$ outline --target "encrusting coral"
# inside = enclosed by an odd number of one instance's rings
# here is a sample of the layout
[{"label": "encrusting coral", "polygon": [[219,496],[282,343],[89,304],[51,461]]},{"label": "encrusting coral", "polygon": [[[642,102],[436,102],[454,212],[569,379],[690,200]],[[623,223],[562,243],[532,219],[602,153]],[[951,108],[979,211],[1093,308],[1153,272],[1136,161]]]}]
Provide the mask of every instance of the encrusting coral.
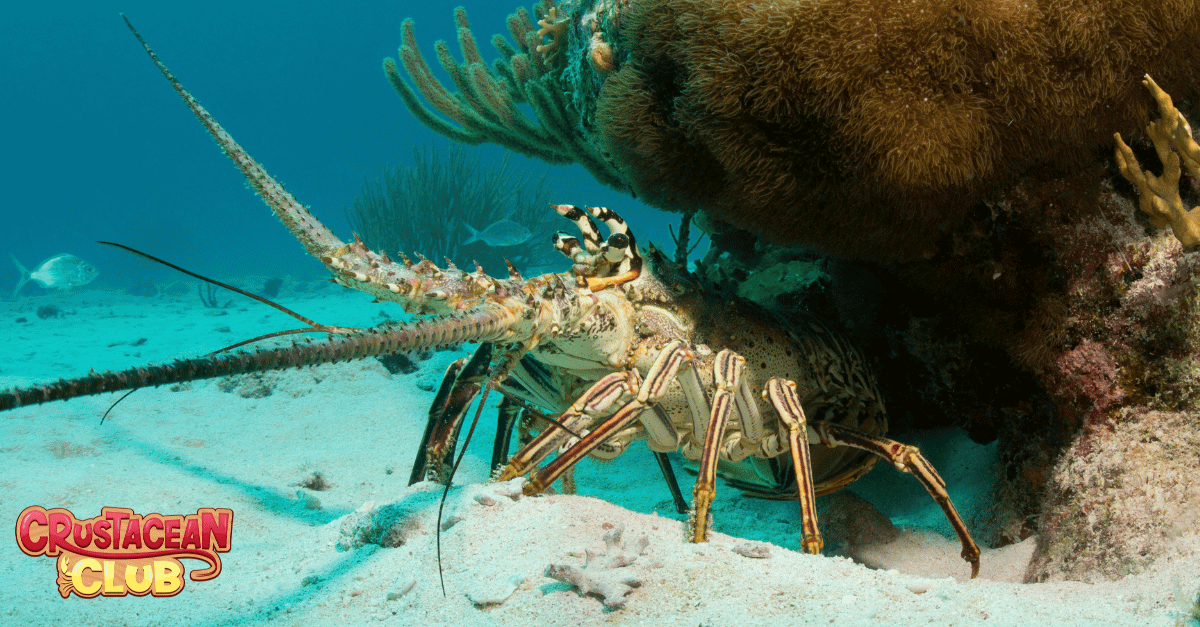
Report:
[{"label": "encrusting coral", "polygon": [[1136,417],[1124,411],[1110,427],[1091,439],[1088,453],[1066,456],[1054,471],[1049,497],[1042,514],[1056,531],[1045,534],[1027,577],[1032,581],[1072,580],[1093,581],[1118,578],[1143,571],[1152,562],[1173,552],[1180,536],[1195,532],[1200,525],[1200,439],[1196,413],[1152,412]]}]

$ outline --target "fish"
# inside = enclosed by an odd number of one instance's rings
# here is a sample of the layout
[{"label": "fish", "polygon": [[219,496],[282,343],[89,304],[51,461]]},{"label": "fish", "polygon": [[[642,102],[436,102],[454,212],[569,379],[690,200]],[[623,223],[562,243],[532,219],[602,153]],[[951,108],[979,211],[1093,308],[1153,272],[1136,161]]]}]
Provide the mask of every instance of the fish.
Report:
[{"label": "fish", "polygon": [[522,225],[507,219],[501,219],[480,232],[464,221],[464,226],[470,231],[470,236],[463,244],[469,244],[480,240],[488,246],[497,247],[513,246],[523,243],[532,237],[532,233]]},{"label": "fish", "polygon": [[31,273],[10,252],[10,257],[21,273],[21,277],[13,291],[14,298],[23,286],[30,281],[35,281],[45,288],[69,288],[84,285],[95,279],[99,273],[94,266],[80,258],[66,253],[55,255],[43,261]]}]

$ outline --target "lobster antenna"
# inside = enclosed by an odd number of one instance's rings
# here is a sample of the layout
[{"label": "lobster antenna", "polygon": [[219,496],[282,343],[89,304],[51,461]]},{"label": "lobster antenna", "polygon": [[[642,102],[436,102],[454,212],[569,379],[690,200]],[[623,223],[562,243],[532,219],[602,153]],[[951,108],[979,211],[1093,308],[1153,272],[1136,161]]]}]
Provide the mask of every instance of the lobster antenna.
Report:
[{"label": "lobster antenna", "polygon": [[453,478],[466,453],[471,438],[478,423],[488,395],[492,389],[497,388],[497,382],[506,378],[513,367],[528,350],[528,347],[520,347],[509,353],[490,371],[470,427],[464,440],[459,455],[450,470],[439,506],[436,527],[436,547],[439,576],[444,599],[446,596],[441,555],[441,526],[444,507]]},{"label": "lobster antenna", "polygon": [[121,249],[144,258],[168,267],[187,275],[217,286],[243,295],[275,308],[300,321],[315,327],[321,325],[295,312],[267,299],[228,284],[209,278],[128,246],[117,243],[104,241],[97,241],[96,243]]},{"label": "lobster antenna", "polygon": [[110,405],[109,407],[102,416],[101,422],[100,424],[102,425],[110,412],[115,408],[115,406],[140,388],[133,388],[124,394]]},{"label": "lobster antenna", "polygon": [[[168,267],[187,275],[217,286],[240,294],[270,306],[311,326],[307,328],[279,331],[255,337],[212,351],[210,356],[262,340],[284,335],[313,332],[324,332],[342,334],[360,331],[362,329],[328,326],[317,323],[273,301],[225,283],[209,278],[128,246],[112,242],[96,241],[100,244],[120,249]],[[114,407],[140,388],[134,388],[112,403],[102,416],[101,426]]]},{"label": "lobster antenna", "polygon": [[337,334],[344,334],[364,331],[364,329],[324,325],[307,318],[279,304],[268,299],[222,282],[209,278],[128,246],[116,243],[104,241],[97,241],[97,243],[108,246],[115,247],[168,267],[192,277],[245,296],[274,308],[310,326],[307,328],[279,331],[259,336],[230,345],[214,351],[210,355],[228,351],[241,346],[262,340],[285,335],[303,333],[317,333],[321,332]]},{"label": "lobster antenna", "polygon": [[436,526],[436,550],[439,575],[439,579],[444,599],[446,596],[440,544],[444,505],[446,501],[454,476],[466,453],[470,440],[477,425],[489,393],[495,381],[493,376],[484,387],[474,417],[462,444],[462,448],[450,471],[445,483],[442,497],[439,504]]}]

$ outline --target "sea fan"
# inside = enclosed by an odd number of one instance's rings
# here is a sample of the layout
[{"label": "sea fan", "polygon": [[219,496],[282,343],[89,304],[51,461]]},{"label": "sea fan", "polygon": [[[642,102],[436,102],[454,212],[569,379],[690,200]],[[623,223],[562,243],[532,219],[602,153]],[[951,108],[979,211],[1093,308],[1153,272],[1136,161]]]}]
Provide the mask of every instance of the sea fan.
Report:
[{"label": "sea fan", "polygon": [[[477,152],[454,144],[444,156],[433,145],[415,149],[412,166],[388,166],[379,179],[365,180],[360,194],[346,214],[351,226],[370,248],[393,255],[398,252],[409,255],[420,254],[441,265],[446,257],[463,268],[471,268],[477,260],[489,274],[504,276],[507,272],[504,260],[508,259],[521,271],[551,263],[555,258],[550,242],[553,234],[561,225],[548,207],[550,201],[545,176],[536,181],[512,172],[507,155],[498,167],[486,168]],[[533,235],[519,246],[492,247],[482,242],[463,244],[469,235],[464,223],[481,230],[504,218],[522,225]]]}]

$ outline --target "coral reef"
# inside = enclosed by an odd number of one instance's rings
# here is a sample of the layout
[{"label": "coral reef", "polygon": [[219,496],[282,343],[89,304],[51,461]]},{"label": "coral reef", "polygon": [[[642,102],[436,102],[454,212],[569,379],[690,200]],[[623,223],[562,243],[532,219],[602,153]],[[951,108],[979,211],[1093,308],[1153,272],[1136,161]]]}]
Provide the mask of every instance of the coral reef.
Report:
[{"label": "coral reef", "polygon": [[[1162,231],[1138,205],[1129,175],[1140,161],[1154,167],[1157,153],[1168,161],[1160,193],[1143,186],[1141,206],[1164,192],[1171,207],[1197,205],[1196,182],[1170,163],[1174,152],[1151,126],[1148,139],[1127,144],[1125,164],[1113,163],[1053,179],[1027,177],[981,205],[968,217],[968,225],[921,263],[883,265],[828,257],[736,237],[728,230],[715,230],[714,249],[699,268],[717,288],[749,298],[774,311],[805,309],[835,323],[876,360],[891,422],[899,429],[934,426],[948,420],[967,429],[978,442],[1000,438],[1001,475],[995,493],[996,528],[988,543],[1005,546],[1038,533],[1038,550],[1029,580],[1117,577],[1135,571],[1165,553],[1181,531],[1172,512],[1187,510],[1193,500],[1179,477],[1188,463],[1169,460],[1172,454],[1135,455],[1127,451],[1165,436],[1145,436],[1146,429],[1168,432],[1172,443],[1200,438],[1196,399],[1200,382],[1200,254],[1182,245],[1177,231]],[[1186,119],[1148,83],[1164,118]],[[1184,123],[1174,123],[1172,146],[1189,146]],[[1124,484],[1133,480],[1153,501],[1126,495]],[[797,268],[806,268],[809,280],[765,281],[764,277],[798,277]],[[1121,548],[1126,536],[1137,550]]]},{"label": "coral reef", "polygon": [[1140,572],[1156,560],[1171,553],[1182,534],[1194,534],[1200,525],[1200,447],[1199,414],[1195,412],[1156,412],[1140,413],[1129,409],[1118,412],[1107,429],[1079,436],[1087,439],[1087,453],[1068,455],[1054,471],[1052,489],[1042,513],[1045,528],[1053,527],[1055,532],[1042,535],[1038,552],[1026,575],[1029,581],[1079,580],[1090,581],[1113,579]]},{"label": "coral reef", "polygon": [[224,378],[217,382],[217,388],[221,391],[227,393],[235,393],[242,398],[249,399],[259,399],[271,396],[274,392],[280,381],[279,375],[275,373],[255,373]]},{"label": "coral reef", "polygon": [[[757,283],[762,288],[737,292],[774,311],[805,309],[835,323],[877,362],[880,383],[895,430],[954,422],[982,443],[999,437],[1002,467],[996,495],[997,531],[988,543],[1001,546],[1039,533],[1039,573],[1030,577],[1075,576],[1084,571],[1075,554],[1112,557],[1114,566],[1093,571],[1114,576],[1129,569],[1108,545],[1123,534],[1157,537],[1155,555],[1161,555],[1174,524],[1168,517],[1136,518],[1140,527],[1130,527],[1132,500],[1115,502],[1104,535],[1089,527],[1089,519],[1049,514],[1076,505],[1078,476],[1119,463],[1110,456],[1097,456],[1094,447],[1135,436],[1126,433],[1179,412],[1194,418],[1172,420],[1179,439],[1200,434],[1196,402],[1200,375],[1200,253],[1186,251],[1170,231],[1152,232],[1114,166],[1099,185],[1067,180],[1022,182],[977,215],[972,237],[962,237],[923,266],[887,266],[829,258],[757,243],[752,254],[720,255],[702,270],[716,283],[727,282],[739,289],[741,276],[782,276],[801,263],[820,272],[815,282]],[[1166,488],[1180,473],[1147,457],[1138,464],[1155,468],[1150,485],[1170,498],[1178,495]],[[1021,265],[1006,257],[1018,235],[1025,239],[1024,252],[1041,251]],[[1091,212],[1043,221],[1032,209],[1063,211],[1073,207]],[[963,268],[979,272],[977,285],[994,284],[990,293],[963,280]],[[746,265],[756,257],[772,265]]]},{"label": "coral reef", "polygon": [[39,319],[60,318],[64,316],[63,311],[58,307],[52,304],[48,304],[37,307],[39,308],[35,311]]},{"label": "coral reef", "polygon": [[[989,544],[1004,545],[1038,534],[1037,564],[1029,579],[1117,577],[1137,570],[1167,551],[1179,528],[1169,512],[1187,508],[1194,497],[1176,488],[1193,452],[1168,462],[1173,452],[1139,457],[1116,450],[1153,441],[1141,433],[1148,428],[1169,432],[1169,440],[1188,442],[1200,436],[1195,394],[1200,388],[1200,253],[1186,251],[1169,230],[1147,236],[1146,218],[1120,186],[1123,181],[1113,168],[1102,185],[1076,186],[1066,182],[1024,182],[980,216],[977,231],[919,271],[942,290],[911,289],[916,268],[843,261],[756,243],[756,252],[774,266],[746,267],[732,254],[719,257],[705,271],[712,277],[782,275],[801,261],[825,275],[806,285],[784,283],[742,294],[775,311],[803,308],[834,321],[878,362],[880,384],[895,428],[927,427],[949,421],[966,428],[977,441],[1000,440],[1001,473],[995,497],[998,520]],[[1013,233],[1023,233],[1043,250],[1038,264],[1020,265],[1000,262]],[[985,268],[994,263],[996,292],[978,294],[963,284],[953,267]],[[1091,216],[1043,223],[1027,208],[1065,206],[1091,207]],[[1131,473],[1155,507],[1122,492],[1122,473]],[[1047,288],[1034,298],[997,300],[1030,285],[1032,276]],[[1102,518],[1073,514],[1096,499],[1105,503]],[[1122,549],[1126,535],[1145,552]]]},{"label": "coral reef", "polygon": [[1143,82],[1158,104],[1160,117],[1146,127],[1146,133],[1154,145],[1159,161],[1164,165],[1161,178],[1148,171],[1142,171],[1132,149],[1124,143],[1119,133],[1115,134],[1117,162],[1123,176],[1138,187],[1140,194],[1140,207],[1155,227],[1162,228],[1170,225],[1175,236],[1186,246],[1200,245],[1200,206],[1189,210],[1184,207],[1179,192],[1181,159],[1193,179],[1200,179],[1200,147],[1193,138],[1190,126],[1182,113],[1175,108],[1171,96],[1165,93],[1148,74]]},{"label": "coral reef", "polygon": [[202,283],[197,285],[197,293],[204,307],[211,309],[223,309],[228,308],[231,304],[233,300],[229,300],[222,304],[219,301],[217,295],[220,292],[218,286],[208,283]]},{"label": "coral reef", "polygon": [[425,499],[417,499],[416,502],[401,501],[376,507],[375,501],[366,502],[358,509],[344,518],[341,525],[337,542],[338,549],[343,551],[355,549],[371,543],[385,548],[403,546],[410,538],[421,535],[421,522],[418,514],[422,506],[426,505]]},{"label": "coral reef", "polygon": [[[570,30],[551,0],[544,0],[534,7],[539,29],[523,7],[508,17],[508,27],[517,47],[497,35],[492,42],[501,56],[492,69],[482,60],[464,8],[457,7],[454,14],[463,62],[455,61],[444,41],[436,42],[437,59],[459,91],[453,94],[440,84],[419,51],[411,18],[402,24],[403,43],[399,50],[400,63],[390,58],[384,61],[384,71],[407,108],[425,125],[456,142],[471,144],[494,142],[508,149],[552,163],[580,163],[600,181],[613,187],[626,188],[619,174],[581,134],[578,127],[584,122],[572,101],[572,93],[560,70],[568,55],[557,55],[552,66],[547,56],[563,45],[575,45],[576,37],[561,37]],[[417,90],[435,110],[453,121],[448,122],[421,103]],[[531,121],[518,106],[527,104],[535,115]],[[402,66],[416,91],[399,73]],[[553,41],[543,47],[543,37],[551,34]]]},{"label": "coral reef", "polygon": [[409,353],[401,352],[375,357],[390,374],[411,374],[420,370],[420,362],[426,361],[432,357],[433,352],[429,350],[422,350]]},{"label": "coral reef", "polygon": [[278,295],[283,283],[283,280],[279,278],[270,278],[264,282],[259,294],[268,298],[274,298]]},{"label": "coral reef", "polygon": [[[631,191],[653,206],[679,211],[699,210],[777,242],[812,244],[835,254],[880,259],[919,259],[962,222],[973,203],[1029,174],[1045,177],[1091,164],[1095,150],[1108,145],[1112,129],[1127,129],[1145,119],[1147,104],[1133,77],[1149,71],[1180,99],[1197,95],[1196,71],[1200,68],[1200,8],[1188,0],[1120,1],[1113,2],[1042,0],[1018,5],[994,0],[841,3],[792,0],[759,4],[718,0],[603,0],[559,4],[557,14],[571,13],[565,44],[556,33],[552,49],[568,52],[546,60],[531,46],[537,34],[524,11],[509,20],[520,54],[500,37],[493,42],[502,55],[493,73],[482,63],[461,9],[456,15],[465,63],[455,63],[442,43],[437,55],[461,92],[453,95],[434,81],[417,52],[410,21],[405,26],[404,66],[419,92],[454,125],[426,110],[390,64],[389,76],[411,110],[434,129],[461,141],[493,141],[514,147],[513,133],[532,144],[575,146],[573,150],[554,148],[554,159],[603,156],[609,166],[587,165],[600,181]],[[570,95],[555,102],[531,102],[539,128],[512,108],[529,85]]]},{"label": "coral reef", "polygon": [[308,490],[319,491],[325,491],[333,488],[334,484],[329,481],[320,471],[313,471],[290,485],[297,487],[301,487]]},{"label": "coral reef", "polygon": [[534,182],[516,175],[510,170],[507,160],[495,168],[488,168],[476,157],[460,146],[451,146],[447,155],[441,155],[435,148],[414,149],[414,165],[407,167],[386,168],[381,179],[365,182],[360,195],[345,215],[355,231],[372,250],[426,255],[437,262],[447,259],[466,268],[473,268],[477,261],[486,271],[496,274],[507,272],[506,258],[523,271],[555,259],[549,246],[511,246],[493,247],[482,242],[464,243],[470,235],[466,225],[482,230],[498,220],[506,218],[527,228],[532,234],[530,242],[548,243],[559,225],[544,218],[550,198],[544,180]]}]

